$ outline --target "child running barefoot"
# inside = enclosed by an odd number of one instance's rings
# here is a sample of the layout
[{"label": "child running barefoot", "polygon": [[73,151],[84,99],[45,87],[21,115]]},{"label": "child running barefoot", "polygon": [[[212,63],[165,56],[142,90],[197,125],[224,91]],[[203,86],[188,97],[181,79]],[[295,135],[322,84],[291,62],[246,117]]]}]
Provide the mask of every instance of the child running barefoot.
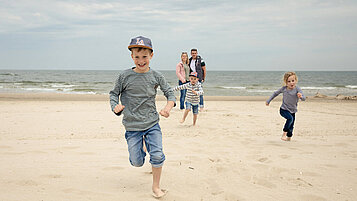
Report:
[{"label": "child running barefoot", "polygon": [[193,113],[193,127],[194,125],[195,127],[198,114],[198,110],[200,98],[201,97],[199,96],[203,94],[203,90],[201,85],[198,81],[197,72],[191,72],[189,76],[189,82],[185,84],[177,86],[172,90],[175,91],[179,91],[177,90],[187,89],[186,98],[186,109],[185,109],[183,117],[180,123],[183,123],[192,107]]},{"label": "child running barefoot", "polygon": [[297,111],[297,104],[299,99],[303,100],[303,102],[306,98],[303,94],[303,93],[300,87],[296,86],[297,82],[298,82],[298,78],[295,72],[288,72],[284,74],[283,80],[285,84],[285,86],[274,92],[270,98],[266,101],[266,105],[269,106],[270,102],[277,96],[281,93],[283,93],[283,99],[282,104],[280,108],[280,115],[286,119],[286,122],[283,129],[283,134],[281,138],[282,140],[286,141],[290,141],[293,134],[293,131],[295,119],[295,114]]},{"label": "child running barefoot", "polygon": [[[129,156],[129,160],[132,165],[136,167],[142,167],[145,161],[146,151],[150,156],[150,162],[152,166],[153,183],[152,185],[153,197],[158,198],[163,197],[167,191],[160,188],[160,181],[162,169],[165,160],[165,156],[163,152],[162,139],[162,134],[159,122],[159,114],[165,118],[169,117],[171,109],[175,104],[175,96],[164,76],[160,73],[152,69],[149,65],[153,55],[153,51],[151,39],[140,36],[132,39],[128,48],[131,52],[131,57],[135,65],[135,67],[122,71],[119,75],[115,84],[114,88],[110,93],[110,103],[112,111],[118,116],[123,114],[122,122],[126,130],[125,136],[128,146]],[[156,109],[155,99],[158,86],[162,90],[167,100],[166,106],[158,113]]]}]

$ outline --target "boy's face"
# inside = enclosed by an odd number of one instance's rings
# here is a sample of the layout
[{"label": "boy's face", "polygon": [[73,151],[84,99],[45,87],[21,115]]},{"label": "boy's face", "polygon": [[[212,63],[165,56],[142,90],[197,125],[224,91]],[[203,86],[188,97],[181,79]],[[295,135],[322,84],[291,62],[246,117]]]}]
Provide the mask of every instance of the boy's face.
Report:
[{"label": "boy's face", "polygon": [[193,86],[194,85],[197,83],[198,80],[199,79],[193,76],[189,76],[189,80]]},{"label": "boy's face", "polygon": [[131,56],[136,66],[135,71],[139,73],[143,73],[148,71],[149,69],[149,65],[150,61],[153,56],[153,52],[152,52],[148,49],[143,49],[140,51],[138,51],[138,48],[134,48],[133,47]]},{"label": "boy's face", "polygon": [[193,59],[196,59],[197,57],[197,51],[191,51],[191,55]]},{"label": "boy's face", "polygon": [[289,89],[291,89],[295,88],[297,80],[296,79],[295,75],[291,75],[293,76],[288,77],[287,82],[286,84]]}]

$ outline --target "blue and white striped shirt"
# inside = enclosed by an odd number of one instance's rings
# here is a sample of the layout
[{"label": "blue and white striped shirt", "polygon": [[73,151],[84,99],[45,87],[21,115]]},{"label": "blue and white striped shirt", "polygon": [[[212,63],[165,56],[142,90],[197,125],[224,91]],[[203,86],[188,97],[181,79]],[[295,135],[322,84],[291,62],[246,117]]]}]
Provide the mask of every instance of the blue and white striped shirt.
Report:
[{"label": "blue and white striped shirt", "polygon": [[[194,85],[191,84],[191,82],[189,82],[182,85],[176,86],[177,87],[173,88],[173,91],[184,90],[182,89],[187,89],[186,97],[186,101],[192,104],[193,105],[198,105],[199,103],[199,96],[203,94],[203,90],[200,82],[198,82]],[[197,92],[197,95],[193,93],[192,89],[193,90]]]}]

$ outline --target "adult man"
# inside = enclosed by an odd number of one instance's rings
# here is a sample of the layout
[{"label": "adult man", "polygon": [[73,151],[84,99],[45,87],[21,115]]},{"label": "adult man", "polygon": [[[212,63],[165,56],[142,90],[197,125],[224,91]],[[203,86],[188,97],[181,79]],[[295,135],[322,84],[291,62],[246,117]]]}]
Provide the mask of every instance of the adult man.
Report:
[{"label": "adult man", "polygon": [[[189,59],[190,73],[193,72],[197,72],[198,77],[201,84],[205,81],[206,73],[206,68],[204,60],[198,54],[198,53],[197,49],[191,49],[191,58]],[[199,101],[200,110],[202,111],[204,107],[204,104],[203,95],[200,95],[200,103]]]}]

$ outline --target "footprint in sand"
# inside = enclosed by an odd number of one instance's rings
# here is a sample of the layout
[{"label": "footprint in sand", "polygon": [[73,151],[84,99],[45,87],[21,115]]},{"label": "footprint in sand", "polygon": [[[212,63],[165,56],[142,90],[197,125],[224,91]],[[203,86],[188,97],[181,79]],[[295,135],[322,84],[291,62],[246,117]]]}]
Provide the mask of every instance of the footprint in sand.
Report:
[{"label": "footprint in sand", "polygon": [[216,181],[212,179],[208,179],[210,180],[206,180],[204,183],[205,186],[206,184],[208,189],[210,189],[207,191],[211,192],[212,195],[218,195],[223,193],[225,192],[221,189]]},{"label": "footprint in sand", "polygon": [[266,157],[261,157],[263,158],[259,158],[258,161],[261,162],[265,162],[269,159]]},{"label": "footprint in sand", "polygon": [[291,183],[292,183],[296,185],[297,186],[309,187],[313,187],[314,186],[310,183],[301,178],[297,177],[299,178],[290,178],[288,179],[290,184]]},{"label": "footprint in sand", "polygon": [[261,178],[259,178],[253,177],[253,184],[256,184],[267,188],[274,189],[272,188],[276,188],[278,187],[274,184],[265,179]]}]

